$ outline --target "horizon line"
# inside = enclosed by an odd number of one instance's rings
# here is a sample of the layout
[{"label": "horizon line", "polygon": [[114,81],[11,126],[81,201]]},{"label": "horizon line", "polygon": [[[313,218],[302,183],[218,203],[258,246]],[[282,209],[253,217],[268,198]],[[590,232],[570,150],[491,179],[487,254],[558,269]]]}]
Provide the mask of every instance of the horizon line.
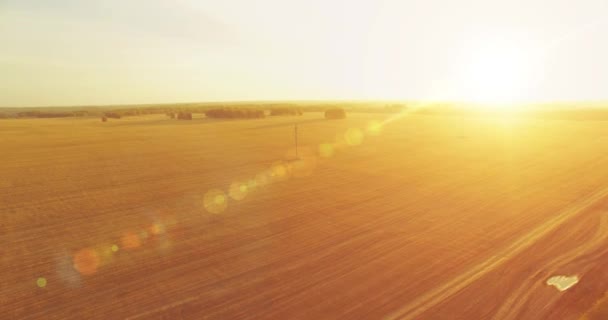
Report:
[{"label": "horizon line", "polygon": [[253,104],[276,103],[328,103],[332,104],[339,103],[364,104],[396,103],[399,104],[439,104],[443,103],[456,104],[485,105],[531,105],[570,104],[608,104],[608,99],[554,100],[521,101],[507,102],[487,102],[470,100],[446,99],[267,99],[246,99],[242,100],[219,100],[197,101],[150,102],[139,103],[93,104],[76,104],[54,105],[34,105],[12,106],[0,106],[0,109],[41,108],[102,108],[128,106],[128,107],[145,106],[185,105],[192,104],[211,105],[220,104],[241,104],[246,103]]}]

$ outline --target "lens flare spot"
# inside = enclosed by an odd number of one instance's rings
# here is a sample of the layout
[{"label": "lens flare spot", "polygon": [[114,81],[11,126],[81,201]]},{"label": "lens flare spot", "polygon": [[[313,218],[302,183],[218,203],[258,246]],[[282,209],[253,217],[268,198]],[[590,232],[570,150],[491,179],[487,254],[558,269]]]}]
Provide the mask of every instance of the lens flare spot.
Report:
[{"label": "lens flare spot", "polygon": [[152,235],[156,236],[161,234],[165,232],[165,226],[159,223],[154,223],[151,227],[150,225],[149,231]]},{"label": "lens flare spot", "polygon": [[238,201],[242,200],[246,197],[248,189],[247,185],[244,183],[239,182],[235,182],[230,185],[229,190],[229,196],[233,199]]},{"label": "lens flare spot", "polygon": [[73,259],[73,265],[76,270],[83,275],[91,275],[97,272],[100,262],[100,258],[98,254],[95,250],[89,248],[85,248],[78,251],[74,254]]},{"label": "lens flare spot", "polygon": [[357,146],[361,144],[363,140],[364,136],[363,132],[359,129],[354,128],[350,128],[345,132],[344,137],[344,138],[346,142],[349,146]]},{"label": "lens flare spot", "polygon": [[262,172],[262,173],[257,174],[255,178],[255,182],[256,186],[258,186],[262,187],[268,185],[270,182],[270,178],[266,172]]},{"label": "lens flare spot", "polygon": [[81,276],[79,272],[74,268],[73,259],[73,254],[64,249],[55,257],[56,271],[57,275],[62,282],[67,285],[68,288],[76,288],[80,287],[81,283]]},{"label": "lens flare spot", "polygon": [[142,239],[140,240],[144,240],[148,239],[149,235],[149,234],[146,230],[142,230],[141,232],[140,230],[139,237]]},{"label": "lens flare spot", "polygon": [[36,281],[37,286],[40,288],[45,288],[47,284],[47,279],[43,277],[39,277]]},{"label": "lens flare spot", "polygon": [[278,164],[273,167],[273,171],[277,177],[284,177],[287,175],[287,171],[286,167],[282,164]]},{"label": "lens flare spot", "polygon": [[126,232],[121,238],[121,243],[123,248],[127,250],[135,249],[141,246],[141,241],[138,235],[132,232]]},{"label": "lens flare spot", "polygon": [[217,195],[216,197],[215,195],[214,201],[216,205],[220,205],[224,204],[225,200],[225,197],[222,195]]},{"label": "lens flare spot", "polygon": [[227,202],[226,196],[224,192],[218,189],[212,189],[205,194],[203,200],[205,209],[209,212],[214,214],[218,214],[223,212],[227,207]]},{"label": "lens flare spot", "polygon": [[270,171],[273,173],[274,179],[274,180],[281,181],[286,180],[291,174],[291,167],[287,165],[289,164],[282,162],[284,161],[278,161],[280,162],[275,162],[271,167]]},{"label": "lens flare spot", "polygon": [[319,155],[324,158],[328,158],[333,156],[334,152],[334,148],[332,144],[328,143],[324,143],[319,145]]},{"label": "lens flare spot", "polygon": [[317,147],[303,146],[298,149],[298,153],[296,158],[295,154],[290,151],[289,150],[286,154],[287,159],[291,159],[286,164],[286,166],[290,175],[297,178],[308,176],[313,172],[317,165],[319,154],[318,156],[318,152]]},{"label": "lens flare spot", "polygon": [[111,251],[115,253],[118,252],[119,248],[118,245],[115,244],[111,246]]},{"label": "lens flare spot", "polygon": [[254,190],[257,186],[257,182],[256,179],[250,179],[247,183],[247,187],[248,191]]},{"label": "lens flare spot", "polygon": [[104,245],[97,248],[96,253],[97,251],[100,258],[100,266],[106,265],[110,263],[112,261],[113,257],[113,253],[110,245]]},{"label": "lens flare spot", "polygon": [[366,129],[366,131],[369,135],[374,136],[379,136],[382,130],[382,125],[380,122],[376,121],[373,121],[369,123]]}]

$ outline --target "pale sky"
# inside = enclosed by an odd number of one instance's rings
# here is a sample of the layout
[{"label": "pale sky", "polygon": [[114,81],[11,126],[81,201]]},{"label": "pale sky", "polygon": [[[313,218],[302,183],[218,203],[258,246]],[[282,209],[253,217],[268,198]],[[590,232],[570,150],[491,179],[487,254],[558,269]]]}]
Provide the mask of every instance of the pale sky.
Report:
[{"label": "pale sky", "polygon": [[608,1],[604,0],[441,0],[360,0],[339,1],[335,0],[102,0],[0,0],[0,106],[77,105],[245,100],[393,99],[414,100],[470,100],[481,98],[523,100],[608,100]]}]

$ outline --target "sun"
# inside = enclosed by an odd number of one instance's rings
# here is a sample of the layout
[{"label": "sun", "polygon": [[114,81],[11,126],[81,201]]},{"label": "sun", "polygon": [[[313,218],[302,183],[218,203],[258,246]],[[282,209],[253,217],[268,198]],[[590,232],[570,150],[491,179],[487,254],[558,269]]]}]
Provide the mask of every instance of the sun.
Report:
[{"label": "sun", "polygon": [[459,80],[463,97],[466,100],[481,104],[488,108],[503,108],[510,107],[515,103],[521,101],[529,84],[529,73],[530,69],[529,60],[524,49],[514,44],[500,41],[489,43],[484,43],[468,54],[461,66]]}]

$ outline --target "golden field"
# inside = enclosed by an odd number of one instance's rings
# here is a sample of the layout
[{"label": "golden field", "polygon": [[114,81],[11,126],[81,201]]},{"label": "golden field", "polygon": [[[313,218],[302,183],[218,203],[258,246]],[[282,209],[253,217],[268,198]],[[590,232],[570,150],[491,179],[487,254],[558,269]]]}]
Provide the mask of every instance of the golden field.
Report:
[{"label": "golden field", "polygon": [[[182,122],[155,115],[102,122],[98,119],[0,119],[0,238],[2,242],[0,272],[0,319],[543,319],[601,319],[608,279],[602,267],[608,262],[608,185],[608,125],[603,121],[574,121],[519,117],[510,118],[455,115],[406,115],[379,127],[389,115],[352,113],[344,120],[324,120],[321,113],[307,113],[303,116],[224,121],[199,118]],[[553,275],[577,276],[581,281],[562,292],[544,282]],[[293,123],[298,122],[301,160],[294,160]]]}]

